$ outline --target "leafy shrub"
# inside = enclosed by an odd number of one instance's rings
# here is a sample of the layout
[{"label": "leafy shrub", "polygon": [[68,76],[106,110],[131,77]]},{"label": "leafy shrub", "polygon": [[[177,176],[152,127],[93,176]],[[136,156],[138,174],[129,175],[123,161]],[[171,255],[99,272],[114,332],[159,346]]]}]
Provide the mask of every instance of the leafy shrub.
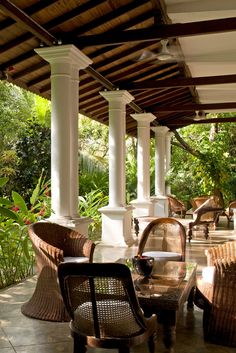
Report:
[{"label": "leafy shrub", "polygon": [[[50,203],[48,194],[48,183],[45,184],[42,174],[30,199],[31,203],[28,207],[21,195],[16,192],[12,191],[12,200],[10,200],[5,197],[0,197],[0,288],[13,284],[33,274],[34,264],[34,255],[31,244],[28,237],[27,226],[32,223],[49,215],[50,207]],[[0,187],[2,187],[8,182],[8,178],[0,178]]]}]

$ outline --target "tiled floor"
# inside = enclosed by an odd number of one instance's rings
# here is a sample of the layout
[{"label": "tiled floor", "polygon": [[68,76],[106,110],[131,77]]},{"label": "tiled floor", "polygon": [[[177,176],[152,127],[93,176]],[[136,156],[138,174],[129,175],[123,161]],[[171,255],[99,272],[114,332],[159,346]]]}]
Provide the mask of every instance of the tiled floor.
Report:
[{"label": "tiled floor", "polygon": [[[0,353],[57,353],[55,352],[69,353],[73,352],[68,323],[55,323],[31,319],[21,314],[20,308],[23,302],[27,301],[34,289],[36,278],[33,277],[20,284],[10,287],[0,291]],[[222,346],[205,343],[203,339],[202,326],[202,311],[195,307],[194,311],[186,311],[186,308],[180,313],[177,330],[177,341],[175,347],[175,353],[234,353],[236,349]],[[229,240],[236,240],[236,232],[231,228],[227,231],[224,225],[221,221],[217,230],[210,232],[210,236],[207,241],[203,238],[201,233],[196,232],[191,244],[187,244],[187,260],[197,262],[199,272],[206,263],[206,259],[204,253],[205,249],[215,244]],[[114,261],[120,257],[131,257],[136,252],[136,247],[124,248],[103,247],[98,245],[95,252],[95,261]],[[165,352],[161,337],[161,332],[159,332],[157,353]],[[135,353],[144,353],[148,351],[146,346],[140,346],[131,351]],[[105,350],[97,349],[95,350],[89,349],[88,352],[101,353]],[[108,350],[108,352],[114,353],[116,351]]]}]

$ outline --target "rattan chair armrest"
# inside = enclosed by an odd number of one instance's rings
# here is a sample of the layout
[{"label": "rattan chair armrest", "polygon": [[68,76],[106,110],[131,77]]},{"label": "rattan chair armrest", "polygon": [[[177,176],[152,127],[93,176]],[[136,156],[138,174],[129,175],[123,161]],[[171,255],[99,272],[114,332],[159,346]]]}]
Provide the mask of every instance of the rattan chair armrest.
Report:
[{"label": "rattan chair armrest", "polygon": [[64,255],[63,250],[53,246],[39,239],[38,247],[39,251],[43,252],[45,257],[47,257],[48,260],[58,266],[59,263],[63,261],[64,257]]},{"label": "rattan chair armrest", "polygon": [[89,262],[92,262],[93,258],[93,255],[95,247],[95,243],[84,236],[77,232],[73,232],[66,238],[65,247],[65,251],[69,256],[73,256],[77,257],[84,256],[89,258]]},{"label": "rattan chair armrest", "polygon": [[235,259],[236,257],[236,241],[231,241],[226,243],[207,249],[209,250],[206,250],[207,261],[207,265],[209,266],[214,265],[215,261],[221,259]]}]

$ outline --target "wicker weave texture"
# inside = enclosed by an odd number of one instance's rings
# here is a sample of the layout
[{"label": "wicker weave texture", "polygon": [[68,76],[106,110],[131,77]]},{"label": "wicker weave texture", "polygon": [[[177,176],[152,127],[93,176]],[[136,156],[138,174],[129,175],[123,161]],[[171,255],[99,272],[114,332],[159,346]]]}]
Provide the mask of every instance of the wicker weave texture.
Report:
[{"label": "wicker weave texture", "polygon": [[[207,341],[228,346],[236,347],[236,298],[235,294],[236,290],[236,257],[232,255],[233,244],[229,244],[227,247],[225,244],[218,247],[219,249],[214,248],[210,249],[209,254],[214,254],[214,258],[212,257],[210,262],[214,267],[215,270],[212,284],[204,282],[202,279],[198,280],[195,301],[196,305],[204,310],[203,319],[203,325],[204,337]],[[226,252],[225,249],[230,250],[230,257],[227,257]],[[224,259],[222,255],[226,256]]]},{"label": "wicker weave texture", "polygon": [[76,341],[95,347],[114,348],[126,348],[149,340],[149,346],[150,352],[154,352],[155,348],[156,330],[156,316],[154,315],[149,319],[145,318],[138,302],[134,289],[130,271],[127,266],[117,263],[109,263],[79,264],[65,263],[59,265],[59,277],[61,289],[65,304],[72,320],[70,326],[75,345],[76,347]]},{"label": "wicker weave texture", "polygon": [[59,263],[63,262],[65,256],[73,256],[89,258],[89,261],[92,262],[95,245],[92,241],[87,239],[86,237],[75,231],[65,227],[56,224],[44,222],[39,222],[29,226],[29,235],[32,242],[35,253],[38,279],[35,290],[31,299],[22,306],[22,313],[30,317],[51,321],[68,321],[69,317],[66,311],[61,294],[58,282],[57,272]]},{"label": "wicker weave texture", "polygon": [[227,242],[218,246],[214,247],[211,248],[206,251],[207,261],[208,266],[210,266],[214,265],[215,261],[219,259],[232,259],[232,260],[236,259],[236,241],[231,241]]}]

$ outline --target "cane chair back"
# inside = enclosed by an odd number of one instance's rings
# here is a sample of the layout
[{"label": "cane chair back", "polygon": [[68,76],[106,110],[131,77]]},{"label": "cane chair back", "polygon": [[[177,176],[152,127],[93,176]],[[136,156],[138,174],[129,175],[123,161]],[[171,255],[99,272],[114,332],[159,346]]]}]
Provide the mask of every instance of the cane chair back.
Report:
[{"label": "cane chair back", "polygon": [[156,330],[156,316],[154,315],[149,319],[145,318],[137,300],[130,271],[126,265],[117,263],[84,263],[78,264],[64,263],[59,265],[58,274],[60,286],[64,302],[71,319],[70,327],[72,336],[74,337],[74,353],[77,352],[76,347],[84,347],[87,345],[91,347],[116,348],[121,352],[128,352],[130,347],[148,341],[150,352],[154,352],[155,348]]},{"label": "cane chair back", "polygon": [[144,230],[139,242],[137,254],[138,256],[145,255],[148,253],[152,253],[155,258],[155,251],[162,252],[166,252],[175,254],[180,255],[175,258],[175,260],[183,261],[185,260],[186,238],[186,232],[184,227],[177,219],[164,217],[155,219],[147,225],[147,226]]}]

